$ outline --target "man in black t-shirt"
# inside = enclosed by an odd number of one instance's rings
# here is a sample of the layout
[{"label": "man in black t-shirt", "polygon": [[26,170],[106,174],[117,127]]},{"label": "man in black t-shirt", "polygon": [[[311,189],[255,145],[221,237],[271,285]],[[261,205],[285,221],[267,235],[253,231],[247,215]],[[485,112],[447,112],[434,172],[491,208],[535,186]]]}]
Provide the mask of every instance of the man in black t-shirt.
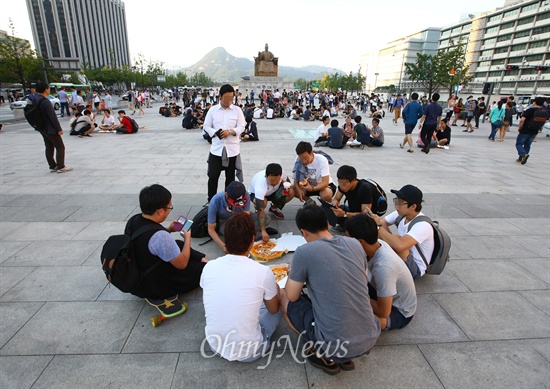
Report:
[{"label": "man in black t-shirt", "polygon": [[536,136],[550,116],[549,111],[541,109],[544,103],[544,97],[536,97],[534,103],[533,108],[530,108],[524,111],[521,119],[519,123],[518,135],[516,141],[516,148],[519,156],[516,162],[523,164],[525,164],[529,157],[530,147]]},{"label": "man in black t-shirt", "polygon": [[[337,170],[338,188],[332,203],[335,208],[332,208],[332,211],[336,217],[336,223],[344,228],[347,218],[351,217],[363,212],[367,208],[371,209],[373,196],[370,185],[365,181],[357,179],[357,172],[354,167],[347,165],[343,165]],[[345,195],[345,204],[339,203]],[[335,221],[333,217],[328,219],[331,220]]]}]

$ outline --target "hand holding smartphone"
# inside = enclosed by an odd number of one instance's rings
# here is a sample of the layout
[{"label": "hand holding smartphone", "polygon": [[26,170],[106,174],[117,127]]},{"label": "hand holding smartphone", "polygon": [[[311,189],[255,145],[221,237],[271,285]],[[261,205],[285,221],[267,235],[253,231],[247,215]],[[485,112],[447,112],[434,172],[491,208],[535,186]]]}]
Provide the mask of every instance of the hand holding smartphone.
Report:
[{"label": "hand holding smartphone", "polygon": [[193,221],[192,220],[188,220],[185,216],[180,216],[177,220],[173,227],[174,231],[178,231],[183,236],[185,232],[189,231],[193,223]]}]

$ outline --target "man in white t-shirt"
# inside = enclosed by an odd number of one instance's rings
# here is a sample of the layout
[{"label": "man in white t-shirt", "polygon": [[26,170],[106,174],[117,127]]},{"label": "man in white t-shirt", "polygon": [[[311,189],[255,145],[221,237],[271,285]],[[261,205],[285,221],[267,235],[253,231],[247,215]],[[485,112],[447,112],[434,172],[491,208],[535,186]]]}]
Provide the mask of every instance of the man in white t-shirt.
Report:
[{"label": "man in white t-shirt", "polygon": [[286,203],[290,201],[294,196],[294,190],[291,186],[290,180],[279,164],[275,163],[269,163],[264,171],[258,172],[252,179],[249,189],[251,200],[254,201],[256,211],[259,215],[260,225],[264,225],[265,221],[265,210],[269,200],[272,204],[269,210],[273,215],[279,219],[284,219],[284,215],[281,211]]},{"label": "man in white t-shirt", "polygon": [[312,146],[309,142],[302,141],[297,144],[296,150],[297,158],[296,158],[293,170],[294,188],[295,196],[302,202],[310,200],[310,196],[319,196],[324,200],[328,202],[332,202],[332,198],[336,191],[336,187],[330,175],[329,164],[327,158],[320,154],[313,153]]},{"label": "man in white t-shirt", "polygon": [[97,131],[100,133],[104,133],[109,132],[116,133],[116,126],[114,117],[111,115],[110,110],[106,109],[104,112],[104,117],[102,118],[100,126],[99,125],[100,130]]},{"label": "man in white t-shirt", "polygon": [[323,146],[327,146],[328,144],[328,129],[330,126],[330,117],[328,116],[323,116],[322,118],[322,122],[323,122],[317,129],[316,133],[314,137],[315,139],[315,147]]},{"label": "man in white t-shirt", "polygon": [[[375,215],[372,216],[380,227],[379,232],[380,238],[387,242],[396,253],[404,260],[414,279],[419,278],[426,273],[427,266],[417,248],[418,245],[429,265],[434,249],[434,233],[433,228],[428,222],[422,221],[415,224],[409,229],[409,223],[416,217],[420,215],[425,215],[421,212],[423,195],[419,188],[412,185],[406,185],[399,190],[391,190],[397,197],[393,199],[396,209],[394,212],[382,219]],[[388,227],[399,222],[397,226],[398,234],[392,234]]]},{"label": "man in white t-shirt", "polygon": [[274,113],[274,112],[273,108],[269,107],[268,109],[267,107],[266,115],[266,119],[273,119]]},{"label": "man in white t-shirt", "polygon": [[199,285],[203,288],[203,300],[206,321],[205,334],[210,348],[217,354],[230,361],[252,362],[258,359],[269,350],[271,336],[279,323],[281,316],[279,309],[279,288],[269,267],[260,264],[247,257],[255,241],[255,226],[252,218],[248,213],[241,212],[232,215],[225,224],[226,247],[228,254],[209,263],[204,267]]}]

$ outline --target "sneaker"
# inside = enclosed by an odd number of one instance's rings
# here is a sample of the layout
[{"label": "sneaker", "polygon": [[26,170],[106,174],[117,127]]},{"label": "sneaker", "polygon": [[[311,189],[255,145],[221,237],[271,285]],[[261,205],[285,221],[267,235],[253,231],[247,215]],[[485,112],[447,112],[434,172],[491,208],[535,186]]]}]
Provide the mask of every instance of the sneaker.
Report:
[{"label": "sneaker", "polygon": [[314,367],[322,370],[326,373],[330,375],[335,375],[340,373],[341,369],[340,365],[332,361],[327,361],[324,357],[318,356],[313,350],[312,355],[307,357],[308,362]]},{"label": "sneaker", "polygon": [[514,161],[518,162],[516,163],[521,163],[522,161],[522,157],[520,157]]},{"label": "sneaker", "polygon": [[56,173],[63,173],[68,172],[73,170],[74,169],[66,166],[60,169],[57,169]]},{"label": "sneaker", "polygon": [[168,318],[176,316],[184,313],[187,309],[186,305],[182,304],[178,299],[178,295],[177,295],[164,299],[153,299],[145,298],[145,301],[152,306],[158,309],[162,316]]},{"label": "sneaker", "polygon": [[51,168],[49,169],[51,173],[55,173],[59,170],[56,168]]},{"label": "sneaker", "polygon": [[461,132],[468,132],[468,130],[466,129]]},{"label": "sneaker", "polygon": [[529,154],[525,154],[521,160],[521,164],[523,165],[526,164],[529,157]]},{"label": "sneaker", "polygon": [[442,147],[446,150],[449,150],[451,148],[449,146],[445,145]]},{"label": "sneaker", "polygon": [[413,149],[409,149],[408,151],[407,149],[407,152],[412,153],[414,153],[414,150]]},{"label": "sneaker", "polygon": [[274,216],[279,219],[283,220],[284,218],[284,214],[277,208],[273,206],[271,206],[269,210],[269,212],[273,213]]},{"label": "sneaker", "polygon": [[340,363],[339,365],[341,369],[341,370],[346,371],[351,371],[355,369],[355,365],[353,361],[351,360],[347,361],[343,363]]},{"label": "sneaker", "polygon": [[266,230],[267,234],[271,236],[273,235],[277,235],[279,233],[277,229],[271,227],[267,227]]}]

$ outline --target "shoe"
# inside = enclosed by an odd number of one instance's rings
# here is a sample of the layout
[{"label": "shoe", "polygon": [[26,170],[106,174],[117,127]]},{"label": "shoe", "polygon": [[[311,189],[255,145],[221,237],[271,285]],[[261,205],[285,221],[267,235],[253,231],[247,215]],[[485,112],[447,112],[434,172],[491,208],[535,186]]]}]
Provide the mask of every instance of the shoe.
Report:
[{"label": "shoe", "polygon": [[430,151],[430,148],[426,148],[425,152],[427,155]]},{"label": "shoe", "polygon": [[446,150],[449,150],[451,148],[449,146],[445,145],[442,147]]},{"label": "shoe", "polygon": [[518,162],[516,163],[521,163],[522,161],[522,157],[520,157],[514,161]]},{"label": "shoe", "polygon": [[438,144],[436,147],[438,148],[442,148],[444,147]]},{"label": "shoe", "polygon": [[267,227],[266,230],[267,234],[271,236],[273,235],[277,235],[279,233],[277,229],[271,227]]},{"label": "shoe", "polygon": [[318,357],[316,353],[313,351],[312,355],[307,357],[308,362],[314,367],[322,370],[326,373],[330,375],[335,375],[340,373],[341,369],[340,365],[332,361],[328,361],[322,356]]},{"label": "shoe", "polygon": [[402,150],[404,147],[405,146],[400,143],[399,146]]},{"label": "shoe", "polygon": [[413,149],[409,149],[408,151],[407,149],[407,152],[412,153],[414,153],[414,150]]},{"label": "shoe", "polygon": [[83,135],[86,137],[93,137],[89,134],[85,134],[87,135]]},{"label": "shoe", "polygon": [[273,206],[271,206],[269,210],[269,212],[273,213],[274,216],[279,219],[283,220],[284,218],[284,214],[277,208]]},{"label": "shoe", "polygon": [[49,169],[51,173],[55,173],[59,170],[56,168],[51,168]]},{"label": "shoe", "polygon": [[521,164],[523,165],[526,164],[529,157],[529,154],[525,154],[521,160]]},{"label": "shoe", "polygon": [[365,147],[362,143],[359,147],[362,151]]},{"label": "shoe", "polygon": [[355,369],[355,365],[353,361],[351,360],[350,360],[343,363],[339,363],[341,370],[346,371],[351,371]]},{"label": "shoe", "polygon": [[162,316],[168,318],[176,316],[184,313],[187,309],[187,305],[182,304],[178,299],[178,295],[177,295],[164,299],[153,299],[145,298],[145,301],[152,306],[158,309]]},{"label": "shoe", "polygon": [[73,170],[74,169],[66,166],[60,169],[57,169],[56,173],[63,173],[68,172]]},{"label": "shoe", "polygon": [[461,127],[466,127],[466,125],[464,124],[462,124]]},{"label": "shoe", "polygon": [[466,129],[461,132],[470,132]]},{"label": "shoe", "polygon": [[317,205],[316,201],[310,198],[311,199],[309,199],[304,203],[304,207],[310,205]]}]

